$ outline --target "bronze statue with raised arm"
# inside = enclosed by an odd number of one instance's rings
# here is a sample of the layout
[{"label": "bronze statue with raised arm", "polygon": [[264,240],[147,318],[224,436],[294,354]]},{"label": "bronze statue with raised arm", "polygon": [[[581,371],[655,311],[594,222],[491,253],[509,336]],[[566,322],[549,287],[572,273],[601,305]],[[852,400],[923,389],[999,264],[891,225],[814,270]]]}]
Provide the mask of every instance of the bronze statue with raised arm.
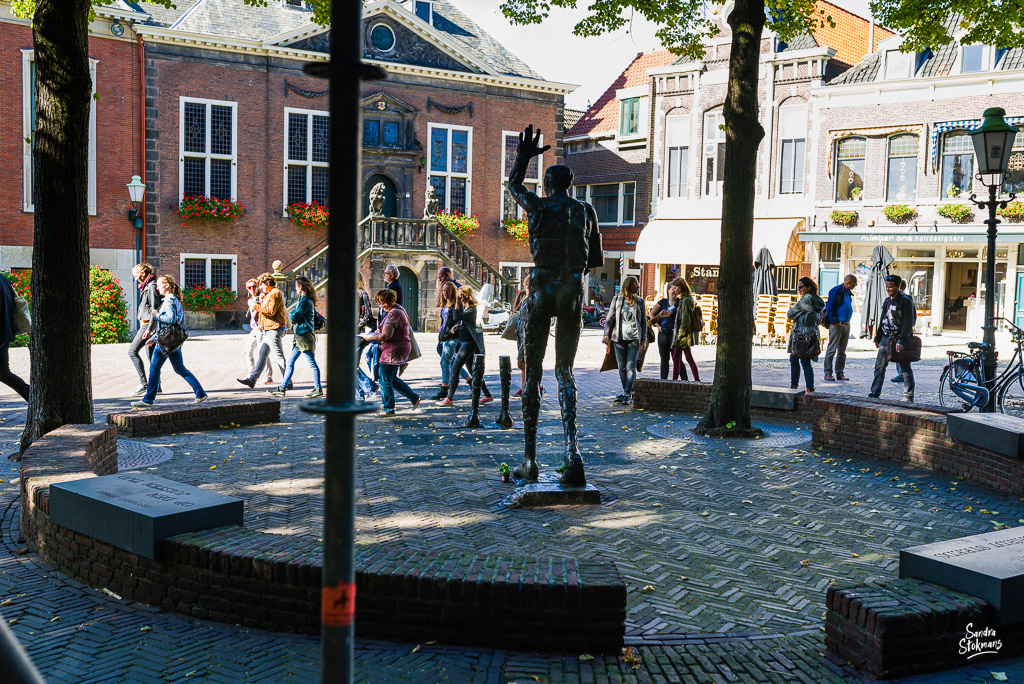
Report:
[{"label": "bronze statue with raised arm", "polygon": [[559,482],[565,486],[585,486],[584,464],[578,446],[576,417],[577,413],[577,390],[573,374],[573,365],[582,326],[582,307],[584,299],[584,276],[588,270],[604,263],[596,212],[590,204],[573,199],[569,194],[573,179],[572,170],[567,166],[559,164],[548,167],[544,176],[545,198],[527,190],[523,183],[531,159],[544,153],[550,146],[539,147],[540,129],[534,134],[531,124],[520,137],[515,160],[508,181],[508,188],[516,201],[527,213],[530,247],[534,263],[528,302],[529,314],[525,335],[526,380],[522,400],[525,440],[524,462],[514,471],[515,478],[530,481],[538,480],[536,453],[537,429],[543,365],[551,319],[557,319],[555,368],[565,441],[564,468]]}]

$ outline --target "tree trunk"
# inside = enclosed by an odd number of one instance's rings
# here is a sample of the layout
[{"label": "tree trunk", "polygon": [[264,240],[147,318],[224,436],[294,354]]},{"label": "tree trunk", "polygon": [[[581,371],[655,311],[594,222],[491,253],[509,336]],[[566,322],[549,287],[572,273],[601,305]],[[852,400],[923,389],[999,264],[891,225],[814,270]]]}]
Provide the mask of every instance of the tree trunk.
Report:
[{"label": "tree trunk", "polygon": [[30,343],[31,365],[31,386],[27,420],[21,443],[22,450],[45,433],[67,423],[92,423],[90,311],[89,307],[88,142],[92,84],[89,70],[87,21],[90,0],[38,0],[33,20],[36,75],[37,114],[34,153],[34,234],[31,284],[33,311]]},{"label": "tree trunk", "polygon": [[761,38],[765,20],[764,3],[752,0],[737,0],[728,21],[732,35],[727,98],[724,105],[726,143],[723,188],[720,271],[718,281],[719,310],[715,377],[709,406],[696,431],[708,435],[754,436],[762,431],[751,427],[750,414],[752,339],[754,330],[753,305],[752,239],[757,151],[764,134],[758,118],[758,90]]}]

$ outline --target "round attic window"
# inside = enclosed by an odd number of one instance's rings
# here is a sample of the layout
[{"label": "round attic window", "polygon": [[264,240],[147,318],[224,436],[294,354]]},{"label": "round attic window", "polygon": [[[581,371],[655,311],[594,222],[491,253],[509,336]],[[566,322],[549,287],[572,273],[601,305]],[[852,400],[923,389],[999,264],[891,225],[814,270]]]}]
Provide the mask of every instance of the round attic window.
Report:
[{"label": "round attic window", "polygon": [[372,44],[374,48],[382,52],[387,52],[393,49],[395,44],[395,37],[394,33],[390,27],[384,24],[378,24],[371,29],[370,38]]}]

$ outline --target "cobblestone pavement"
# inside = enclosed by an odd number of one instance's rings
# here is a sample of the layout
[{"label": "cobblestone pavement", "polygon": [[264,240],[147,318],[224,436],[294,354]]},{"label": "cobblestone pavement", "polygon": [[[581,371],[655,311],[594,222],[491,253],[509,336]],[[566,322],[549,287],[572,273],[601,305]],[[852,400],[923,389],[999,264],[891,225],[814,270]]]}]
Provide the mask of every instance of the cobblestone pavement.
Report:
[{"label": "cobblestone pavement", "polygon": [[[768,442],[703,445],[690,440],[684,427],[694,416],[624,410],[609,401],[619,388],[616,374],[595,372],[602,352],[597,331],[587,330],[578,360],[583,442],[590,481],[603,491],[603,505],[562,510],[504,510],[500,502],[511,490],[498,479],[497,464],[520,458],[519,431],[459,429],[469,401],[462,399],[457,410],[432,407],[412,415],[401,398],[396,419],[363,418],[358,425],[357,543],[515,553],[615,558],[628,585],[627,642],[637,659],[591,654],[540,654],[360,640],[357,644],[359,681],[492,682],[857,681],[856,673],[823,657],[822,628],[826,587],[896,574],[899,548],[1024,523],[1024,504],[969,484],[864,456],[838,459],[816,449],[791,426],[765,423],[770,437],[790,439],[788,447]],[[0,610],[50,682],[118,681],[307,682],[317,678],[318,639],[237,628],[184,617],[125,601],[71,581],[25,550],[17,540],[17,474],[14,468],[0,485],[0,510],[4,510],[0,554]],[[272,533],[319,535],[322,523],[322,418],[299,412],[296,399],[287,398],[281,424],[172,435],[140,441],[171,449],[172,459],[144,467],[156,474],[246,499],[246,525]],[[185,348],[185,361],[215,396],[257,396],[232,380],[241,370],[224,363],[242,347],[240,335],[194,337]],[[94,392],[97,420],[129,401],[121,393],[134,385],[122,344],[94,349]],[[1024,681],[1024,659],[1005,659],[911,681],[986,682],[1002,671],[1010,681]],[[550,374],[541,423],[542,463],[552,468],[560,458],[560,430]],[[788,361],[780,350],[755,349],[755,383],[787,385]],[[0,443],[14,443],[25,413],[5,387],[0,395]],[[852,354],[847,373],[856,381],[834,385],[837,391],[865,392],[874,353],[865,346]],[[424,343],[425,359],[410,368],[411,384],[421,392],[432,391],[433,351]],[[929,346],[918,375],[922,389],[941,372],[943,349]],[[187,400],[184,382],[170,374],[160,402]],[[489,357],[513,352],[513,344],[488,337]],[[711,375],[713,348],[699,348],[702,374]],[[308,388],[308,370],[300,366],[296,384]],[[27,361],[21,350],[13,350],[14,369]],[[497,403],[484,407],[484,419],[497,416]]]}]

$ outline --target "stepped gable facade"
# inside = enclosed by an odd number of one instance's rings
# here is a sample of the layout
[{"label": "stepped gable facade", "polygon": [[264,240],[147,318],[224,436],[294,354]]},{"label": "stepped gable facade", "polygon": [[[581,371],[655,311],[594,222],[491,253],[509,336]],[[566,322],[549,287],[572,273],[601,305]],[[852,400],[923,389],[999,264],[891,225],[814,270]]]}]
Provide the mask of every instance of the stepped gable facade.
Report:
[{"label": "stepped gable facade", "polygon": [[[139,47],[123,28],[136,13],[121,1],[95,8],[95,17],[89,28],[88,49],[95,96],[92,102],[88,143],[88,208],[90,264],[109,270],[119,279],[128,299],[130,320],[135,316],[135,290],[130,271],[142,253],[137,248],[137,232],[129,220],[130,198],[126,186],[134,175],[142,175],[144,145],[140,114],[142,107]],[[32,138],[35,125],[35,76],[33,39],[31,21],[13,16],[9,2],[0,5],[0,107],[5,114],[0,120],[0,161],[6,190],[0,197],[0,272],[31,269],[34,221]]]},{"label": "stepped gable facade", "polygon": [[[268,269],[274,260],[295,264],[321,247],[325,234],[292,223],[286,207],[296,203],[327,203],[327,148],[329,139],[327,81],[304,75],[305,63],[329,60],[330,29],[316,25],[301,0],[272,0],[267,7],[249,7],[241,0],[201,0],[172,9],[142,4],[145,15],[134,27],[145,48],[146,196],[146,257],[161,270],[179,275],[183,284],[243,289],[245,280]],[[546,81],[463,14],[450,0],[375,0],[363,6],[363,60],[386,70],[387,79],[363,84],[362,174],[363,214],[367,215],[369,190],[380,184],[385,190],[384,215],[401,219],[421,219],[427,185],[435,187],[441,209],[478,216],[480,224],[474,235],[460,238],[479,260],[515,279],[530,259],[528,250],[510,238],[500,222],[518,211],[503,188],[519,134],[529,123],[542,129],[550,149],[537,168],[562,161],[563,97],[575,87]],[[385,263],[399,264],[408,299],[411,287],[421,321],[432,304],[436,268],[450,263],[435,249],[381,249],[379,245],[364,250],[359,264],[373,289],[382,285],[381,272]],[[225,196],[245,205],[245,215],[232,224],[183,222],[173,211],[185,195]],[[225,316],[221,324],[236,322],[238,316]]]}]

